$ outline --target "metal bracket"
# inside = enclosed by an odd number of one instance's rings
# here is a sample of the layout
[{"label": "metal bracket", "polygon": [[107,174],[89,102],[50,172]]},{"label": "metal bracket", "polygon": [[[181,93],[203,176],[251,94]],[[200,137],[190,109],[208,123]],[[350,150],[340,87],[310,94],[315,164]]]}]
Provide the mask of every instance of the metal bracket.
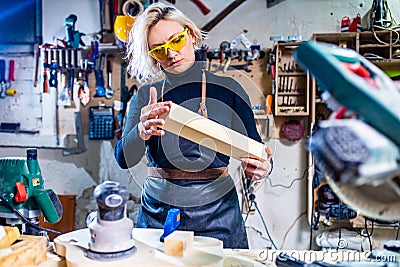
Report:
[{"label": "metal bracket", "polygon": [[69,148],[64,148],[63,151],[63,156],[66,156],[74,154],[78,154],[82,153],[86,151],[86,147],[84,141],[83,129],[82,124],[80,113],[79,111],[75,112],[74,113],[74,118],[76,131],[76,135],[68,135],[66,136],[66,140],[65,142],[67,146],[71,143],[76,143],[77,141],[77,147]]}]

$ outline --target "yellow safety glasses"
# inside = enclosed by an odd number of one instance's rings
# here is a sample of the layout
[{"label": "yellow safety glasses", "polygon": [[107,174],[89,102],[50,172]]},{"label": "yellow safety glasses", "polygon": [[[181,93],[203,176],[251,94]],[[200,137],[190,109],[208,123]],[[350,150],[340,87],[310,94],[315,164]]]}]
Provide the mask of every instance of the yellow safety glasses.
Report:
[{"label": "yellow safety glasses", "polygon": [[180,51],[185,46],[187,39],[186,32],[187,34],[188,28],[185,28],[183,32],[180,33],[173,37],[164,44],[156,47],[148,51],[148,54],[157,60],[163,60],[167,59],[168,55],[168,49],[170,49],[174,51]]}]

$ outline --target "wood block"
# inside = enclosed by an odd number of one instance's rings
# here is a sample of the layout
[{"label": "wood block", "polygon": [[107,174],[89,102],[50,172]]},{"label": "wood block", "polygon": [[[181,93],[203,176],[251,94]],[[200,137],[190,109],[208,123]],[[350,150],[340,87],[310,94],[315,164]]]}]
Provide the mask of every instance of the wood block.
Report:
[{"label": "wood block", "polygon": [[255,158],[263,161],[267,159],[267,154],[265,150],[266,146],[242,134],[204,117],[183,107],[173,103],[170,110],[169,114],[166,119],[163,129],[185,138],[196,143],[231,157],[239,160],[243,157]]},{"label": "wood block", "polygon": [[46,260],[47,246],[47,242],[46,237],[42,236],[37,236],[21,235],[19,239],[14,244],[9,247],[0,250],[0,266],[26,267],[36,266]]},{"label": "wood block", "polygon": [[190,231],[174,231],[164,239],[164,252],[166,255],[178,257],[184,257],[188,255],[192,250],[193,248],[194,232]]}]

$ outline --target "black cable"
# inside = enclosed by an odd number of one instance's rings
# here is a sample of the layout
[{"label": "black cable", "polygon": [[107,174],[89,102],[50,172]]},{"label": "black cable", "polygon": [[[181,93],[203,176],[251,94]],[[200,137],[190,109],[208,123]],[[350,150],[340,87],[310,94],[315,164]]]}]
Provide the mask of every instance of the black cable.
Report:
[{"label": "black cable", "polygon": [[367,225],[367,220],[366,217],[364,221],[365,227],[365,228],[367,235],[370,247],[370,251],[372,251],[372,244],[371,237],[373,233],[374,227],[374,222],[372,222],[371,231],[371,233],[369,233]]},{"label": "black cable", "polygon": [[266,178],[269,182],[270,187],[280,187],[287,188],[287,189],[291,188],[295,181],[297,181],[301,180],[305,178],[306,173],[311,166],[308,166],[304,171],[302,176],[298,178],[293,179],[290,183],[289,185],[278,184],[274,184],[273,186],[272,181],[270,177],[266,177]]},{"label": "black cable", "polygon": [[277,246],[276,246],[271,237],[265,222],[263,217],[258,207],[257,203],[253,200],[252,201],[252,202],[256,208],[256,209],[259,214],[263,224],[266,232],[268,236],[269,240],[276,251],[277,250],[278,250]]},{"label": "black cable", "polygon": [[1,196],[0,195],[0,200],[7,204],[8,207],[20,217],[23,221],[27,223],[34,228],[40,231],[44,231],[59,235],[62,233],[54,230],[41,227],[35,224],[34,224],[22,215],[8,200]]},{"label": "black cable", "polygon": [[312,185],[312,207],[311,216],[310,221],[311,219],[310,230],[310,235],[309,246],[309,250],[312,250],[313,235],[313,231],[318,229],[318,227],[320,216],[320,205],[321,199],[318,195],[317,204],[317,209],[316,211],[317,215],[315,215],[315,207],[314,202],[315,200],[314,191],[317,184],[313,182]]},{"label": "black cable", "polygon": [[250,206],[248,208],[248,212],[247,210],[246,216],[244,222],[245,224],[246,222],[248,217],[250,212],[251,212],[251,208],[253,204],[252,200],[250,203]]},{"label": "black cable", "polygon": [[400,222],[398,222],[398,224],[396,236],[395,240],[398,240],[400,231]]},{"label": "black cable", "polygon": [[363,237],[368,238],[368,235],[363,234],[361,231],[354,227],[349,218],[346,216],[347,222],[348,220],[349,225],[353,231],[354,231],[358,234]]},{"label": "black cable", "polygon": [[338,246],[340,246],[342,233],[341,230],[341,203],[339,200],[338,206],[339,210],[338,223],[338,231],[339,237],[338,235],[338,240],[337,251],[340,247]]},{"label": "black cable", "polygon": [[312,186],[312,202],[311,200],[312,205],[311,212],[311,216],[310,221],[311,219],[310,230],[309,248],[309,250],[313,250],[312,249],[313,231],[316,226],[315,223],[316,217],[314,213],[315,213],[314,208],[314,183]]}]

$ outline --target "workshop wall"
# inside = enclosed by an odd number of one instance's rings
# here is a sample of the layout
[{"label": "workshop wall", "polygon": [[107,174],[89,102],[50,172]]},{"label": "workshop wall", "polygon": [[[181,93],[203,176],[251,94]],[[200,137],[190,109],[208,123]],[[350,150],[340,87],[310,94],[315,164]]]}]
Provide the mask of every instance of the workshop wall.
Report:
[{"label": "workshop wall", "polygon": [[[62,149],[55,148],[54,126],[54,92],[47,95],[40,94],[39,89],[32,89],[33,80],[29,76],[33,71],[33,56],[19,58],[16,66],[19,72],[27,71],[27,77],[19,80],[18,89],[24,93],[15,98],[0,99],[0,121],[10,117],[28,122],[27,128],[40,128],[44,135],[32,136],[0,133],[0,157],[25,156],[25,146],[39,146],[38,158],[47,187],[52,188],[57,194],[76,195],[77,213],[75,220],[75,228],[85,227],[85,216],[95,208],[91,198],[94,186],[106,180],[116,180],[126,185],[136,198],[140,196],[140,191],[146,172],[146,162],[144,158],[140,164],[128,170],[121,170],[117,165],[113,156],[115,141],[94,141],[85,136],[86,152],[77,155],[63,156]],[[340,32],[340,19],[344,16],[355,17],[359,12],[363,17],[372,5],[372,0],[347,1],[305,0],[287,0],[267,10],[265,0],[247,0],[222,21],[211,31],[205,43],[211,48],[218,48],[221,41],[229,41],[246,29],[246,37],[253,42],[260,44],[263,49],[272,48],[271,36],[302,36],[303,40],[309,39],[313,33],[330,32]],[[307,166],[306,141],[290,142],[286,140],[273,138],[264,140],[274,150],[274,169],[270,178],[264,181],[262,185],[255,189],[257,202],[271,236],[278,248],[285,249],[308,249],[310,236],[307,214],[308,178],[306,172]],[[76,27],[79,31],[88,33],[84,40],[88,44],[89,36],[99,31],[100,23],[97,0],[43,0],[43,32],[44,42],[54,43],[55,38],[65,38],[63,19],[71,13],[78,15]],[[201,27],[207,23],[227,5],[229,1],[220,1],[202,0],[212,10],[208,15],[204,15],[189,1],[177,0],[175,6],[191,17],[193,21]],[[272,247],[260,217],[256,212],[248,217],[250,247],[255,248]],[[260,92],[266,94],[271,90],[263,68],[255,68],[245,79],[254,82],[252,89],[246,88],[254,105],[261,101]],[[72,125],[66,132],[74,133],[73,112],[80,109],[78,103],[75,107],[64,112],[65,123]],[[393,17],[399,18],[400,1],[389,2]],[[377,246],[391,234],[384,231],[376,239]],[[231,173],[238,175],[239,163],[234,161],[230,167]],[[0,55],[0,58],[7,58],[7,55]]]}]

